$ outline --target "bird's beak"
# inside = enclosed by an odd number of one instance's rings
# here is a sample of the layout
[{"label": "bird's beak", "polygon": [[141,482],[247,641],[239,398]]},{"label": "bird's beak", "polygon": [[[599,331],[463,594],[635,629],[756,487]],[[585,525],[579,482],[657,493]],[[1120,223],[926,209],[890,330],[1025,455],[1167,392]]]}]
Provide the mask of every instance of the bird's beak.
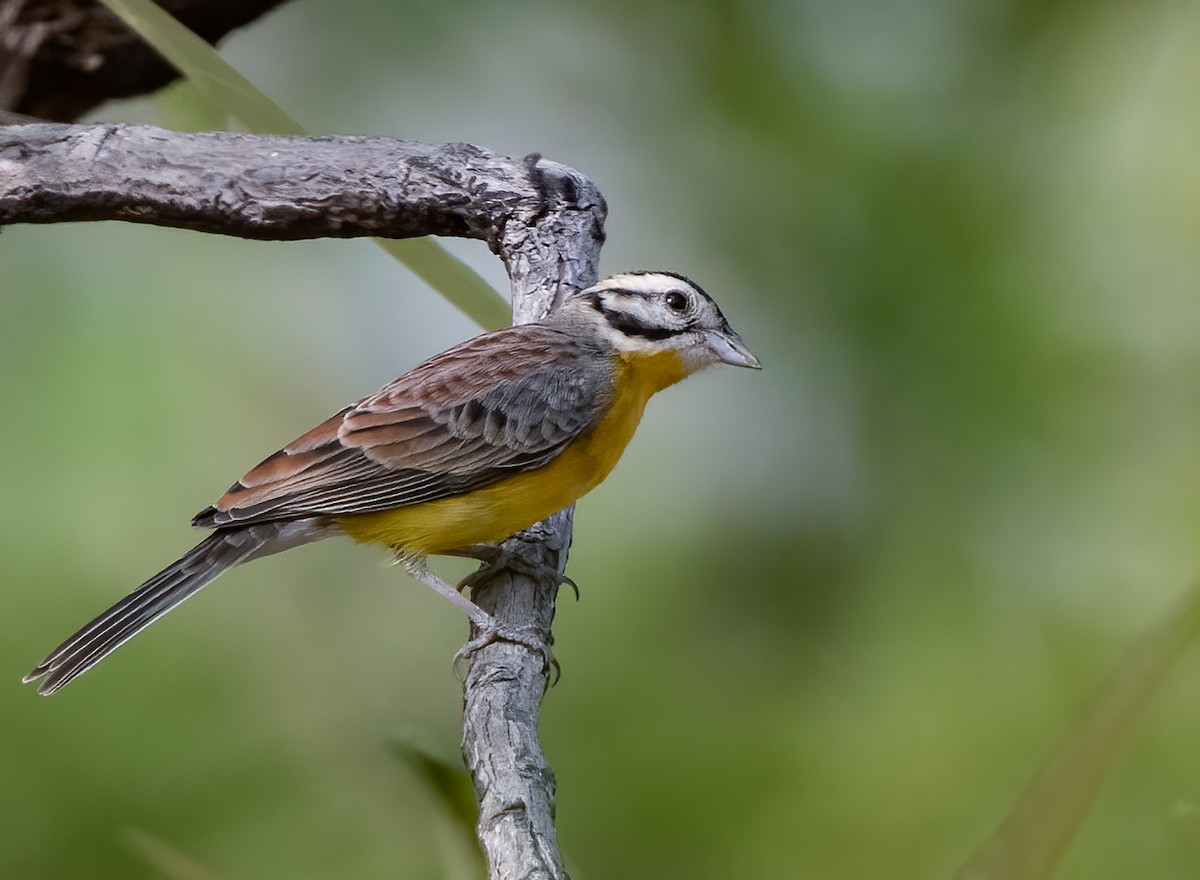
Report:
[{"label": "bird's beak", "polygon": [[737,333],[728,327],[718,331],[710,331],[707,335],[708,346],[719,362],[735,366],[757,369],[762,369],[759,361],[750,351]]}]

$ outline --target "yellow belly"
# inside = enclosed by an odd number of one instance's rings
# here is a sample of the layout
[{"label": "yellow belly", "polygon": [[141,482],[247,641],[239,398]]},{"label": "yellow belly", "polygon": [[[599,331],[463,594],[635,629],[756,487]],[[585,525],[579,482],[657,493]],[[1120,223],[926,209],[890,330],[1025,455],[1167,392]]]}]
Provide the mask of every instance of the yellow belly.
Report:
[{"label": "yellow belly", "polygon": [[596,426],[579,437],[547,465],[463,495],[392,510],[339,517],[336,523],[358,542],[383,543],[406,555],[435,555],[476,544],[500,541],[569,505],[602,482],[617,463],[639,422],[650,395],[684,377],[679,357],[670,353],[621,360],[611,408]]}]

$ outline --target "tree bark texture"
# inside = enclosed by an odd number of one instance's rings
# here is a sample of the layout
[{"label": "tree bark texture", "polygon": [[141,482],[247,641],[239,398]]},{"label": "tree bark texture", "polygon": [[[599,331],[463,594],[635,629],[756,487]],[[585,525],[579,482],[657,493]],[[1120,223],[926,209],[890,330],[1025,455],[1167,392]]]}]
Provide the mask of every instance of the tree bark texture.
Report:
[{"label": "tree bark texture", "polygon": [[[95,0],[0,0],[0,109],[52,121],[71,121],[110,99],[131,97],[154,91],[178,78],[180,74],[109,10]],[[155,0],[158,4],[209,43],[256,19],[285,0]]]},{"label": "tree bark texture", "polygon": [[[88,220],[123,220],[266,240],[367,236],[401,238],[433,234],[483,239],[504,262],[511,280],[515,322],[536,321],[553,308],[562,292],[595,282],[606,207],[596,187],[578,172],[535,156],[514,160],[468,144],[428,145],[387,139],[355,137],[295,138],[220,133],[184,134],[146,126],[37,124],[0,127],[0,225]],[[464,679],[464,758],[474,778],[480,810],[478,832],[494,878],[565,878],[554,829],[554,778],[541,753],[537,732],[540,703],[550,677],[542,655],[524,645],[498,641],[474,653]],[[556,595],[571,539],[571,509],[566,509],[504,544],[516,561],[476,589],[473,598],[503,624],[549,647]]]}]

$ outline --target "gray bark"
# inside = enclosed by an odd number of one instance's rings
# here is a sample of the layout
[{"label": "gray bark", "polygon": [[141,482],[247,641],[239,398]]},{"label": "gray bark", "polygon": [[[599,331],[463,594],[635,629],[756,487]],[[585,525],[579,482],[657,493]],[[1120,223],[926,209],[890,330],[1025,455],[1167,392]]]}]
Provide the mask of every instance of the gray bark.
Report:
[{"label": "gray bark", "polygon": [[[387,139],[354,137],[296,138],[219,133],[183,134],[145,126],[38,124],[0,127],[0,225],[88,220],[123,220],[259,239],[290,240],[320,237],[454,235],[484,240],[504,262],[511,280],[515,322],[536,321],[553,307],[561,290],[588,287],[596,278],[606,205],[594,185],[576,171],[534,156],[516,161],[464,143],[432,146]],[[464,680],[463,756],[474,779],[480,810],[478,830],[492,878],[565,878],[554,829],[554,778],[541,753],[537,732],[540,703],[551,676],[542,654],[524,645],[497,641],[472,655]],[[517,629],[549,648],[558,581],[550,572],[564,570],[572,533],[570,508],[505,543],[517,561],[476,589],[473,598],[508,628]],[[534,578],[519,571],[548,572]]]}]

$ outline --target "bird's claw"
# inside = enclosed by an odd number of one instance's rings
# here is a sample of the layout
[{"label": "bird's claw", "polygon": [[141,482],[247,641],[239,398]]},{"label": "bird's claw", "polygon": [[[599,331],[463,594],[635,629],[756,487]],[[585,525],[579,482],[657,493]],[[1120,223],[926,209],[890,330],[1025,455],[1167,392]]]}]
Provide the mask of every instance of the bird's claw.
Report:
[{"label": "bird's claw", "polygon": [[469,589],[477,588],[501,571],[507,569],[534,579],[553,579],[560,585],[567,585],[573,590],[577,602],[580,596],[578,584],[571,578],[553,566],[541,563],[530,563],[515,552],[500,546],[482,546],[473,549],[472,558],[479,559],[483,564],[475,571],[469,574],[458,583],[457,588],[459,592]]},{"label": "bird's claw", "polygon": [[507,642],[525,647],[542,658],[542,674],[554,673],[547,676],[549,686],[556,684],[560,677],[561,668],[548,643],[531,629],[524,630],[502,624],[493,618],[490,623],[478,624],[474,627],[476,634],[454,654],[453,665],[458,678],[464,679],[471,660],[478,651],[490,645],[500,642]]}]

